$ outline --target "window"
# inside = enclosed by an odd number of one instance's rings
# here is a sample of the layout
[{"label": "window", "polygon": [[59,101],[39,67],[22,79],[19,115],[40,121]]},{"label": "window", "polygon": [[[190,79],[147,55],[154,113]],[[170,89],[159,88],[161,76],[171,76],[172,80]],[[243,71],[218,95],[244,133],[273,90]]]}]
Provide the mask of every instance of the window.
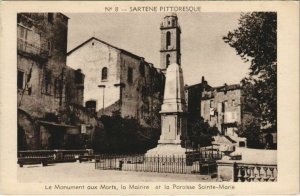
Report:
[{"label": "window", "polygon": [[26,48],[27,40],[28,30],[25,28],[21,26],[18,26],[18,49],[25,50]]},{"label": "window", "polygon": [[175,20],[172,20],[172,26],[175,26],[176,24]]},{"label": "window", "polygon": [[214,103],[213,100],[210,100],[210,108],[213,108],[214,107]]},{"label": "window", "polygon": [[51,56],[52,54],[52,42],[49,40],[47,44],[48,50],[48,56]]},{"label": "window", "polygon": [[235,100],[233,98],[232,102],[232,106],[235,106]]},{"label": "window", "polygon": [[141,76],[143,76],[144,78],[145,74],[145,66],[141,63],[139,67],[139,69]]},{"label": "window", "polygon": [[27,31],[29,31],[25,28],[21,26],[20,26],[19,30],[20,28],[19,32],[18,37],[19,38],[25,41],[26,39],[27,41]]},{"label": "window", "polygon": [[52,24],[53,24],[53,20],[54,19],[53,15],[54,17],[53,13],[48,13],[48,22]]},{"label": "window", "polygon": [[101,80],[107,80],[107,77],[108,71],[107,67],[105,67],[102,69]]},{"label": "window", "polygon": [[169,48],[167,47],[171,45],[171,33],[168,31],[166,34],[166,47]]},{"label": "window", "polygon": [[44,94],[51,95],[51,89],[52,85],[51,82],[52,78],[52,74],[50,70],[46,69],[44,71],[43,80],[42,93]]},{"label": "window", "polygon": [[92,100],[91,101],[87,101],[85,105],[86,108],[89,112],[94,113],[96,112],[96,101]]},{"label": "window", "polygon": [[75,83],[78,84],[83,84],[83,74],[82,74],[80,69],[79,69],[75,71]]},{"label": "window", "polygon": [[166,57],[166,66],[167,68],[170,63],[170,54],[167,54]]},{"label": "window", "polygon": [[58,79],[56,79],[55,82],[55,96],[56,98],[60,98],[62,95],[62,88],[63,90],[62,80]]},{"label": "window", "polygon": [[17,85],[18,89],[23,89],[24,87],[24,72],[23,72],[19,70],[18,69],[17,80]]},{"label": "window", "polygon": [[133,69],[129,67],[128,70],[128,82],[131,83],[133,82]]},{"label": "window", "polygon": [[224,113],[226,109],[227,105],[227,101],[224,101],[222,104],[222,112]]}]

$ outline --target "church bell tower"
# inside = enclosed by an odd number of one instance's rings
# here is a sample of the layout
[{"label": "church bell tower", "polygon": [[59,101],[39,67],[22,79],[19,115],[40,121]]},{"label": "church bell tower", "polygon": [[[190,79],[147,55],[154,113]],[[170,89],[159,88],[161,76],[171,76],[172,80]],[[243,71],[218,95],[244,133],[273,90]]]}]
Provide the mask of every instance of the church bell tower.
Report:
[{"label": "church bell tower", "polygon": [[172,14],[164,17],[163,21],[162,21],[160,26],[161,34],[161,46],[160,55],[161,63],[160,61],[161,68],[165,74],[165,71],[169,65],[175,63],[179,65],[181,64],[180,40],[181,29],[178,23],[178,19],[176,14]]}]

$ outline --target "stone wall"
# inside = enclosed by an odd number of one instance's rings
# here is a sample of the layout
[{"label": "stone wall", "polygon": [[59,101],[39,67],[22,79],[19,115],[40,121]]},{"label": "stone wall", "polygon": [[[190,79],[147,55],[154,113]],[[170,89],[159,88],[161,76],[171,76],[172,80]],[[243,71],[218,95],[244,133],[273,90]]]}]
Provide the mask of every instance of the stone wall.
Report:
[{"label": "stone wall", "polygon": [[65,99],[66,105],[71,104],[83,105],[84,89],[84,78],[85,78],[84,74],[82,74],[80,69],[78,70],[73,70],[72,68],[68,67],[66,67],[65,87]]},{"label": "stone wall", "polygon": [[[239,124],[241,121],[241,100],[242,96],[241,94],[241,90],[239,86],[235,86],[235,88],[230,88],[228,87],[221,87],[215,88],[209,91],[203,92],[202,96],[201,107],[201,115],[204,119],[204,120],[209,122],[210,126],[215,126],[221,131],[222,129],[221,124]],[[229,127],[227,130],[229,134],[234,134],[234,129]],[[229,88],[225,90],[224,88]]]},{"label": "stone wall", "polygon": [[[74,69],[80,69],[85,76],[84,93],[84,102],[92,100],[96,101],[96,110],[98,117],[102,115],[111,115],[114,113],[119,113],[123,117],[131,117],[137,119],[142,125],[157,124],[153,122],[158,114],[162,100],[164,81],[164,75],[151,64],[143,60],[143,58],[129,52],[118,48],[96,38],[91,38],[69,52],[68,55],[67,64]],[[107,78],[102,79],[102,72],[103,68],[107,68]]]},{"label": "stone wall", "polygon": [[194,85],[188,86],[185,87],[186,99],[186,101],[188,109],[188,119],[191,120],[200,119],[201,115],[201,109],[202,93],[205,89],[208,90],[211,88],[205,80],[203,76],[202,78],[202,82]]},{"label": "stone wall", "polygon": [[76,76],[78,72],[66,66],[67,35],[68,29],[68,18],[64,15],[60,13],[19,13],[17,16],[18,20],[17,29],[17,65],[18,73],[17,71],[18,115],[18,145],[23,149],[48,149],[54,147],[64,148],[68,131],[74,133],[78,134],[78,128],[72,125],[68,118],[64,118],[64,112],[69,103],[82,104],[83,100],[83,87],[84,78],[83,74],[81,83],[76,83]]},{"label": "stone wall", "polygon": [[22,14],[24,13],[18,15],[18,55],[17,59],[18,75],[23,84],[18,89],[18,101],[19,107],[33,116],[38,117],[43,117],[47,112],[55,113],[58,108],[63,105],[64,101],[58,97],[64,97],[64,95],[57,97],[55,86],[56,80],[60,79],[61,75],[66,64],[66,55],[68,18],[60,13],[53,13],[51,21],[47,13]]},{"label": "stone wall", "polygon": [[[140,59],[137,57],[129,55],[123,54],[121,56],[121,73],[120,77],[121,83],[125,85],[124,86],[121,91],[121,115],[124,117],[129,116],[127,117],[131,117],[138,118],[139,114],[139,104],[141,101],[141,97],[138,90],[142,90],[142,86],[139,85],[143,82],[141,79],[141,74],[139,70],[140,63]],[[131,72],[131,74],[128,73]]]},{"label": "stone wall", "polygon": [[[119,63],[120,54],[119,50],[106,44],[101,42],[95,38],[91,38],[82,46],[78,48],[72,52],[68,54],[67,65],[75,69],[80,69],[85,76],[84,93],[84,106],[87,101],[96,100],[96,112],[104,108],[108,107],[113,104],[120,99],[120,76]],[[102,71],[105,66],[107,69],[107,79],[102,80]]]},{"label": "stone wall", "polygon": [[24,111],[19,109],[18,112],[18,131],[17,129],[18,137],[18,150],[24,150],[31,149],[36,150],[34,149],[39,149],[40,144],[39,137],[39,128],[36,123],[34,119],[27,113]]},{"label": "stone wall", "polygon": [[[127,54],[122,54],[121,59],[121,82],[124,86],[121,92],[121,114],[124,118],[125,116],[132,117],[138,119],[140,124],[147,127],[151,126],[157,127],[159,123],[156,121],[160,121],[159,113],[163,98],[164,82],[164,76],[162,72],[153,67],[153,65],[145,62],[143,58],[137,57],[133,55]],[[130,68],[132,71],[132,81],[129,77]]]},{"label": "stone wall", "polygon": [[[178,23],[178,19],[176,15],[172,13],[172,15],[165,16],[162,22],[160,27],[161,31],[161,40],[160,61],[160,68],[164,70],[166,69],[168,65],[175,63],[180,64],[181,64],[180,59],[181,59],[180,48],[180,36],[181,32],[180,27]],[[169,56],[169,64],[167,65],[167,56]]]},{"label": "stone wall", "polygon": [[[218,169],[218,181],[250,182],[254,181],[256,182],[277,181],[277,150],[266,150],[258,149],[240,148],[236,148],[236,151],[232,152],[230,156],[241,155],[241,160],[233,160],[228,156],[224,156],[222,159],[217,161]],[[247,169],[247,175],[245,172]]]}]

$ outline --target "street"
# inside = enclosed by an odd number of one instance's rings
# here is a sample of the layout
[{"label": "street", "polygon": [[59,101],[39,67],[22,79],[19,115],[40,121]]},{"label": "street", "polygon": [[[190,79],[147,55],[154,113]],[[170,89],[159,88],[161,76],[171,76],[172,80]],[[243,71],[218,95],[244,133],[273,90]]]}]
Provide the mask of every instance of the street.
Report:
[{"label": "street", "polygon": [[73,163],[63,163],[53,164],[43,167],[41,165],[26,165],[22,168],[18,167],[18,181],[21,182],[176,182],[197,182],[212,181],[216,181],[216,178],[212,178],[206,175],[188,174],[180,174],[145,172],[139,172],[107,170],[95,170],[95,164],[90,162],[85,162],[81,163],[75,162]]}]

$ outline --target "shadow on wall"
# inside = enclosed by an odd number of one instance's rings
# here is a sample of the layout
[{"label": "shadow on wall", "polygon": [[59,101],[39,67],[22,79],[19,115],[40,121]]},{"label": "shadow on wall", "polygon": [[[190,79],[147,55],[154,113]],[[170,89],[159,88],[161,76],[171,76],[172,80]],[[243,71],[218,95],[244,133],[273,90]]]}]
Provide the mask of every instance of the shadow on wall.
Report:
[{"label": "shadow on wall", "polygon": [[35,121],[29,114],[24,111],[20,109],[18,109],[18,126],[17,124],[18,132],[18,139],[17,137],[18,150],[35,150],[39,148],[39,132],[38,127],[35,123]]}]

